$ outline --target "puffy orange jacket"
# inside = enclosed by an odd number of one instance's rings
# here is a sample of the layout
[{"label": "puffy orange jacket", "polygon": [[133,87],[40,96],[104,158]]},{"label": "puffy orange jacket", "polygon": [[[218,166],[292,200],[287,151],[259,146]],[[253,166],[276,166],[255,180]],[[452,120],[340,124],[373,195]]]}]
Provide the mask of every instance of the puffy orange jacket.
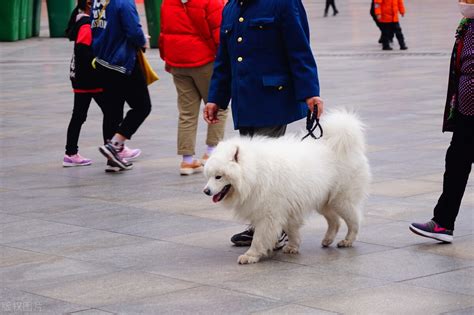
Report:
[{"label": "puffy orange jacket", "polygon": [[404,0],[374,0],[375,6],[375,14],[378,18],[377,19],[379,22],[384,23],[399,22],[399,18],[398,14],[401,13],[403,16],[405,13]]}]

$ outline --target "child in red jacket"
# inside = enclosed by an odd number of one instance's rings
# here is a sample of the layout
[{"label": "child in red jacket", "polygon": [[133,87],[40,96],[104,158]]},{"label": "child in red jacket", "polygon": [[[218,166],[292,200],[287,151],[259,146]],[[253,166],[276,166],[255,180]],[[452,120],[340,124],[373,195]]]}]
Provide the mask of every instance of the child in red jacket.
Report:
[{"label": "child in red jacket", "polygon": [[379,21],[382,32],[382,37],[381,39],[383,47],[382,50],[392,50],[392,47],[390,45],[390,39],[395,35],[399,43],[401,51],[408,49],[405,43],[404,37],[399,22],[399,12],[403,17],[405,13],[405,9],[403,0],[374,0],[374,12],[378,22]]}]

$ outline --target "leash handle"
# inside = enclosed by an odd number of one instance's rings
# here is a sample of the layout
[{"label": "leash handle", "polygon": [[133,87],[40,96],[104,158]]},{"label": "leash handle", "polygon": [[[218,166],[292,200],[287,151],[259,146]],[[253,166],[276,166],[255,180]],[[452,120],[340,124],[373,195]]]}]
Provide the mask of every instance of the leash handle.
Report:
[{"label": "leash handle", "polygon": [[[323,130],[321,125],[320,124],[318,116],[318,107],[316,106],[315,105],[312,113],[309,109],[308,111],[306,121],[306,130],[309,132],[300,140],[302,141],[309,136],[310,136],[314,139],[320,139],[323,135]],[[314,131],[318,128],[319,130],[319,136],[315,136]]]}]

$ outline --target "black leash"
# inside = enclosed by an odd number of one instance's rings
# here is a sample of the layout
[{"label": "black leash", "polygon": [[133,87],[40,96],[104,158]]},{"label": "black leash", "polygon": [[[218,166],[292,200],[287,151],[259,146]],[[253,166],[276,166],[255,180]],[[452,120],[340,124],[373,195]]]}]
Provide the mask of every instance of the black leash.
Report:
[{"label": "black leash", "polygon": [[[300,140],[302,141],[309,136],[310,136],[314,139],[320,139],[323,135],[323,131],[322,127],[319,122],[319,118],[317,117],[318,113],[318,109],[316,105],[315,104],[314,109],[312,113],[309,109],[308,111],[306,121],[306,130],[309,132]],[[315,136],[314,132],[318,127],[319,129],[319,136]]]}]

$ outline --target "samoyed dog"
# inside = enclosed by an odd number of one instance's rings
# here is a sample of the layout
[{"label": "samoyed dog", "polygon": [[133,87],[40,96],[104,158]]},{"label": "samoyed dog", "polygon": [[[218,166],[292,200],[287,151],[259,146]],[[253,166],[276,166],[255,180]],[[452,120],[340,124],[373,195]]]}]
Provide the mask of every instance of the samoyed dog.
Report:
[{"label": "samoyed dog", "polygon": [[247,252],[238,258],[238,264],[255,263],[272,252],[279,236],[284,230],[288,236],[288,242],[283,249],[284,253],[297,254],[301,240],[299,231],[307,214],[316,211],[325,217],[329,225],[321,246],[326,247],[333,243],[340,226],[341,217],[347,226],[347,235],[337,243],[337,247],[351,247],[357,236],[361,219],[362,205],[367,196],[371,176],[366,153],[366,147],[362,124],[356,115],[345,110],[337,110],[322,116],[321,122],[325,134],[319,141],[308,137],[302,141],[300,137],[290,135],[279,138],[256,137],[252,138],[240,137],[220,142],[205,165],[204,173],[208,181],[203,192],[212,197],[213,202],[220,203],[227,208],[233,209],[237,217],[250,223],[255,229],[253,240]]}]

